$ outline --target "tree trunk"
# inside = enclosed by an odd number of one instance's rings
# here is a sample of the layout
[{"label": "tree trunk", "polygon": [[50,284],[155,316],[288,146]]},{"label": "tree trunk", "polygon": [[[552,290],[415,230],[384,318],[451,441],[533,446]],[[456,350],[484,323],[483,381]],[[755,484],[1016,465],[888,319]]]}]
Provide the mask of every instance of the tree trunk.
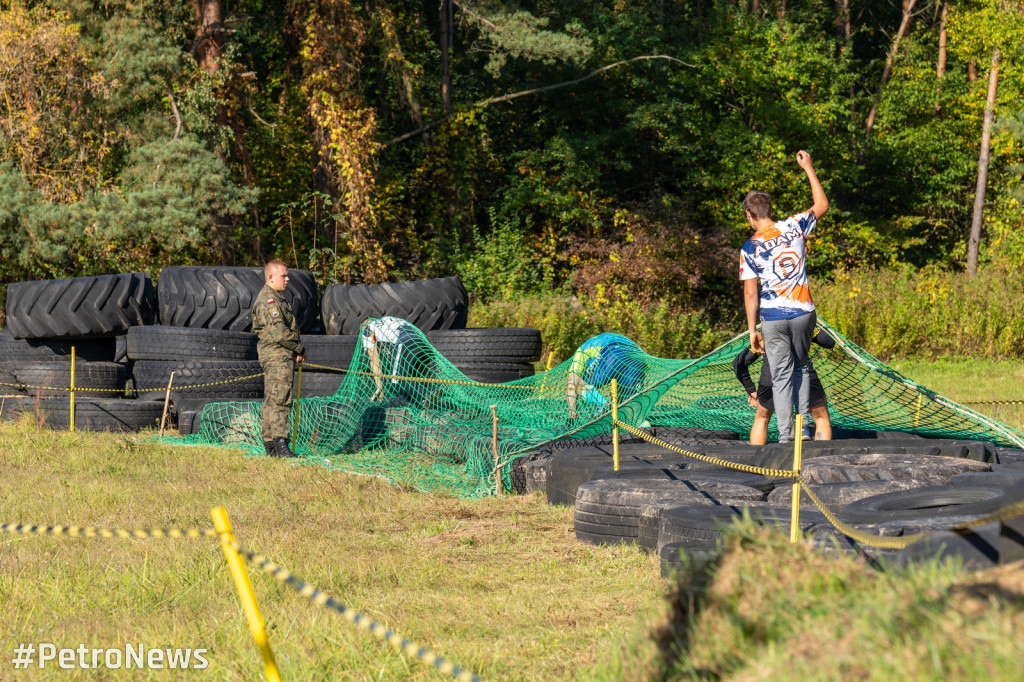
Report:
[{"label": "tree trunk", "polygon": [[[220,0],[192,0],[192,7],[197,23],[196,36],[193,50],[197,56],[200,67],[209,74],[219,71],[223,45],[222,37],[224,28],[222,20],[222,5]],[[233,265],[233,253],[230,247],[230,233],[232,226],[230,219],[214,211],[209,217],[211,229],[208,234],[209,244],[221,265]],[[216,124],[222,127],[229,127],[228,115],[222,100],[217,105]],[[212,139],[208,145],[228,168],[229,162],[226,152],[220,148],[213,149]]]},{"label": "tree trunk", "polygon": [[703,21],[702,0],[697,0],[696,6],[697,16],[698,31],[697,38],[697,42],[698,46],[703,44]]},{"label": "tree trunk", "polygon": [[978,80],[978,74],[976,62],[973,60],[968,61],[968,80],[972,83]]},{"label": "tree trunk", "polygon": [[948,0],[943,0],[942,5],[939,28],[939,37],[937,67],[936,73],[938,78],[943,78],[946,71],[947,47],[947,30],[948,8]]},{"label": "tree trunk", "polygon": [[893,64],[899,48],[900,42],[909,30],[911,19],[911,13],[915,4],[916,0],[904,0],[901,24],[889,51],[878,89],[874,98],[873,103],[866,122],[865,139],[865,145],[869,138],[875,122],[883,90],[886,83],[891,74]]},{"label": "tree trunk", "polygon": [[451,96],[451,81],[449,47],[451,27],[449,22],[451,5],[449,0],[441,0],[439,11],[440,28],[439,35],[441,51],[441,87],[442,101],[445,114],[450,114],[452,109]]},{"label": "tree trunk", "polygon": [[988,171],[991,134],[996,100],[1000,59],[1000,53],[997,47],[993,51],[984,116],[983,127],[978,167],[978,173],[970,236],[968,246],[968,274],[973,277],[977,274],[978,258]]},{"label": "tree trunk", "polygon": [[401,78],[406,99],[412,120],[417,129],[423,130],[422,138],[425,143],[429,143],[429,134],[424,128],[424,124],[421,107],[415,93],[414,82],[414,75],[406,58],[397,31],[396,20],[391,10],[385,7],[380,7],[378,11],[385,38],[388,43],[389,52],[395,62]]},{"label": "tree trunk", "polygon": [[215,72],[219,67],[219,61],[222,51],[222,34],[223,30],[222,15],[222,9],[220,0],[192,0],[193,11],[198,23],[196,34],[194,50],[198,56],[199,65],[207,72]]},{"label": "tree trunk", "polygon": [[842,41],[843,45],[849,45],[851,34],[851,25],[849,5],[849,0],[836,0],[835,31],[836,38]]}]

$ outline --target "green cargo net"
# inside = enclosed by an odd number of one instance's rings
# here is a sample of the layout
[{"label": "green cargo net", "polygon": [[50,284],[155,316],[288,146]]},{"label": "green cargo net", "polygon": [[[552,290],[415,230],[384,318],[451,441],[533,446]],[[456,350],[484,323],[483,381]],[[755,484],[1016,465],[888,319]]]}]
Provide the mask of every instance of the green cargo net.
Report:
[{"label": "green cargo net", "polygon": [[[733,431],[745,438],[756,414],[730,363],[749,343],[745,332],[696,361],[653,358],[624,336],[603,333],[582,345],[570,359],[544,373],[504,384],[481,384],[468,379],[428,343],[420,330],[394,318],[381,318],[392,326],[389,338],[358,343],[355,352],[338,391],[331,397],[302,398],[293,449],[312,464],[386,478],[392,484],[468,497],[492,495],[497,487],[493,414],[497,415],[496,448],[505,490],[510,490],[513,460],[536,449],[563,439],[605,436],[611,432],[611,380],[616,378],[620,420],[635,426],[693,427]],[[827,395],[834,428],[906,431],[924,436],[981,440],[1003,446],[1024,447],[1024,433],[953,402],[905,378],[819,320],[819,325],[838,342],[831,350],[812,345],[811,359]],[[211,403],[202,410],[199,432],[174,442],[232,445],[260,454],[260,402]],[[760,359],[749,369],[755,378],[760,368]]]}]

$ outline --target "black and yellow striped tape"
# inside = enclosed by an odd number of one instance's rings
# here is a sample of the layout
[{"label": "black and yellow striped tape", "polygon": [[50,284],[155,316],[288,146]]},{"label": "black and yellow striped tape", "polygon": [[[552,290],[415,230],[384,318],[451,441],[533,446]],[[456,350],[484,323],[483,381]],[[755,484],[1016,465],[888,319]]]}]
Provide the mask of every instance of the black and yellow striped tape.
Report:
[{"label": "black and yellow striped tape", "polygon": [[230,546],[249,562],[285,585],[289,586],[315,604],[335,611],[360,628],[369,631],[378,638],[391,644],[405,655],[416,658],[461,682],[479,682],[480,678],[472,672],[459,667],[414,642],[401,637],[396,633],[365,616],[347,607],[315,587],[302,581],[286,569],[267,558],[245,549],[236,542],[231,542]]},{"label": "black and yellow striped tape", "polygon": [[135,529],[130,530],[90,526],[78,526],[10,524],[1,524],[0,532],[17,535],[40,535],[97,538],[193,538],[204,537],[217,538],[219,534],[213,529],[177,528]]}]

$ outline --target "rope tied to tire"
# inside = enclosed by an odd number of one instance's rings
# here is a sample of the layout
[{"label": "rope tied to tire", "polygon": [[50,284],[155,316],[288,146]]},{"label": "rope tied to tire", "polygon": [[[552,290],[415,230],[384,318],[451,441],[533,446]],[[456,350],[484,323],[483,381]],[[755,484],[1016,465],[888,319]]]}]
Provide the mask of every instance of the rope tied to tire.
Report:
[{"label": "rope tied to tire", "polygon": [[[263,372],[237,377],[220,381],[197,384],[175,385],[173,390],[183,390],[216,386],[251,380],[263,376]],[[0,382],[0,386],[12,387],[21,390],[29,389],[71,392],[71,388],[67,387],[21,384],[16,383]],[[74,392],[119,393],[124,393],[126,389],[122,388],[93,388],[75,385]],[[167,390],[166,386],[150,388],[133,388],[134,392],[140,393],[163,392]]]},{"label": "rope tied to tire", "polygon": [[[903,549],[913,543],[932,535],[934,533],[921,533],[899,537],[889,538],[861,531],[842,521],[817,497],[799,471],[766,469],[735,463],[682,449],[671,445],[619,420],[613,420],[617,426],[646,441],[683,455],[728,468],[773,477],[786,477],[794,479],[812,502],[835,528],[857,542],[873,547],[889,549]],[[963,532],[975,527],[998,521],[1004,521],[1024,514],[1024,499],[993,513],[948,529],[953,532]]]},{"label": "rope tied to tire", "polygon": [[669,450],[704,462],[743,472],[778,478],[784,477],[789,478],[798,478],[799,474],[791,470],[770,469],[732,462],[718,458],[690,451],[674,446],[620,420],[614,419],[613,423],[641,439]]}]

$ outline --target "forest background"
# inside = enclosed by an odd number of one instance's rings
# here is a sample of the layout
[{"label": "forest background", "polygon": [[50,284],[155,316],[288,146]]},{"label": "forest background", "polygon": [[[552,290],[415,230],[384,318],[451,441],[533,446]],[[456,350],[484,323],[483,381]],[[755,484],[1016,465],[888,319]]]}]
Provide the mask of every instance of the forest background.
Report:
[{"label": "forest background", "polygon": [[750,188],[768,190],[782,216],[809,206],[808,182],[792,158],[801,147],[810,151],[833,206],[811,241],[808,262],[820,315],[879,356],[1024,358],[1024,69],[1024,12],[1020,0],[475,0],[287,0],[0,1],[0,282],[54,278],[199,264],[256,265],[273,256],[314,272],[321,285],[460,275],[473,298],[471,325],[527,325],[541,328],[547,346],[561,358],[593,333],[618,330],[663,358],[700,355],[744,328],[737,272],[738,248],[750,232],[739,203]]}]

